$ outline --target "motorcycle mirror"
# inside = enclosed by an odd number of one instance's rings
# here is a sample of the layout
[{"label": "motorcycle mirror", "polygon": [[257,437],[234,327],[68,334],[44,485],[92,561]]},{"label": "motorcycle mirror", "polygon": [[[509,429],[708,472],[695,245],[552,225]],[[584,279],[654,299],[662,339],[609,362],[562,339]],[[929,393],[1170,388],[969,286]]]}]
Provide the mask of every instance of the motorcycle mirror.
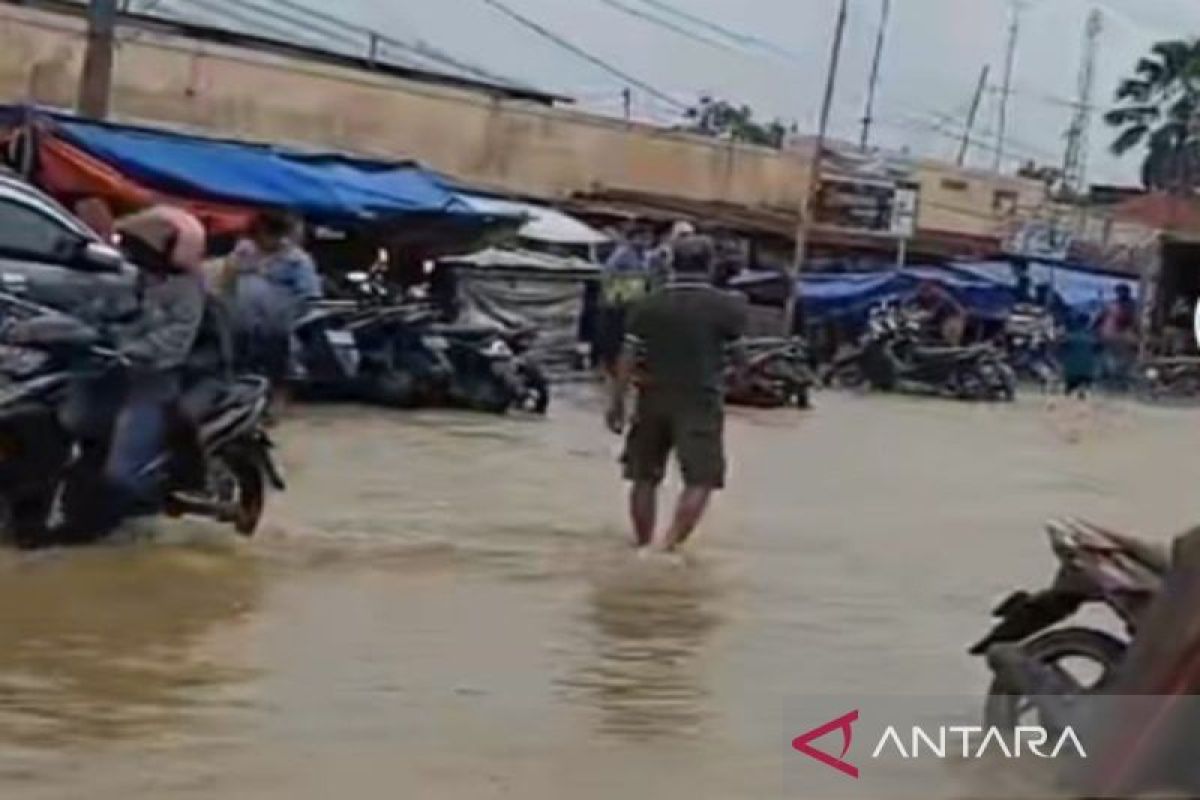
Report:
[{"label": "motorcycle mirror", "polygon": [[100,242],[87,241],[82,245],[80,252],[81,259],[88,267],[101,272],[120,272],[123,262],[121,252],[114,247]]}]

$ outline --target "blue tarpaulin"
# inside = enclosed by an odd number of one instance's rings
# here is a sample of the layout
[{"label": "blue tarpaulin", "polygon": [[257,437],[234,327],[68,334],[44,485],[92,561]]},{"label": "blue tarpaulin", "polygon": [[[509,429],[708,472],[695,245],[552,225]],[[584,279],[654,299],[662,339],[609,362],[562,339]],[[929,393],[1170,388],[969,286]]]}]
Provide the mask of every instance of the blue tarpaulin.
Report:
[{"label": "blue tarpaulin", "polygon": [[[903,299],[914,293],[922,281],[933,281],[946,288],[975,318],[997,320],[1007,316],[1016,302],[1016,275],[1010,262],[998,261],[934,266],[914,266],[877,272],[855,273],[806,273],[799,278],[797,287],[807,320],[860,319],[874,306],[884,302]],[[1030,276],[1033,284],[1050,284],[1066,306],[1081,313],[1092,314],[1113,297],[1117,285],[1128,285],[1137,297],[1137,280],[1073,265],[1030,263]],[[756,288],[777,280],[777,273],[744,274],[735,281],[736,286],[755,294]]]},{"label": "blue tarpaulin", "polygon": [[[1029,261],[1028,265],[1031,282],[1035,285],[1044,284],[1052,288],[1067,306],[1076,312],[1091,315],[1097,312],[1114,297],[1117,287],[1123,285],[1128,287],[1133,297],[1139,297],[1139,280],[1131,276],[1097,270],[1083,265],[1064,262],[1049,262]],[[1015,286],[1015,275],[1011,264],[1005,260],[962,264],[961,268],[995,281],[1011,288]]]},{"label": "blue tarpaulin", "polygon": [[310,154],[278,147],[205,138],[146,128],[85,121],[66,115],[37,112],[37,116],[49,121],[48,128],[54,136],[112,167],[126,177],[148,188],[179,197],[245,206],[286,208],[315,222],[346,222],[385,219],[412,214],[444,214],[483,217],[455,193],[442,186],[434,173],[412,163],[375,161],[338,154]]}]

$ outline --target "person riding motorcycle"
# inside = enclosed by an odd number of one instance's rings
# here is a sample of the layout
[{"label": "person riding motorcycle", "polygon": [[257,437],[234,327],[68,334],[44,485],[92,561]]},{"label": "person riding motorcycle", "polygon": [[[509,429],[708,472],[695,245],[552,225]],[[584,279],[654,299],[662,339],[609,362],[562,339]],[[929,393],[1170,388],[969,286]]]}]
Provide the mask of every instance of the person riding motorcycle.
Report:
[{"label": "person riding motorcycle", "polygon": [[[134,317],[105,328],[117,351],[120,368],[84,378],[75,385],[61,413],[65,427],[79,438],[83,452],[75,474],[68,478],[63,521],[51,533],[51,538],[65,544],[97,540],[113,530],[127,517],[152,506],[158,488],[152,465],[168,447],[176,415],[192,416],[212,390],[211,377],[219,373],[221,357],[211,354],[222,338],[212,308],[208,302],[200,269],[206,246],[206,234],[200,220],[180,208],[157,206],[117,222],[121,250],[139,270],[137,279],[138,311]],[[38,342],[60,319],[44,317],[10,325],[5,337],[12,342]],[[206,320],[210,322],[208,335],[201,336]],[[207,347],[196,346],[207,339]]]}]

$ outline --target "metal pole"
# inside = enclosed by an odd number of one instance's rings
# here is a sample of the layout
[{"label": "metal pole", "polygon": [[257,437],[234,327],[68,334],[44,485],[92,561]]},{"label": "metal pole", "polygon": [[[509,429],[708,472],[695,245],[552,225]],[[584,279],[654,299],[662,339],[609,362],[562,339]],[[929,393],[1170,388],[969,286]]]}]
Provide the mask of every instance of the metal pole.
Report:
[{"label": "metal pole", "polygon": [[368,40],[368,62],[372,68],[376,67],[378,63],[380,39],[379,35],[375,32],[370,32]]},{"label": "metal pole", "polygon": [[117,0],[91,0],[89,6],[87,40],[77,102],[77,109],[81,115],[99,119],[107,118],[110,106],[114,55],[114,39],[117,11]]},{"label": "metal pole", "polygon": [[1008,116],[1008,106],[1012,89],[1012,80],[1020,28],[1020,16],[1022,9],[1022,0],[1014,0],[1005,62],[1005,70],[999,115],[998,136],[994,167],[996,172],[1000,172],[1003,164],[1006,140]]},{"label": "metal pole", "polygon": [[903,236],[899,238],[897,250],[897,267],[901,269],[906,266],[907,258],[908,238]]},{"label": "metal pole", "polygon": [[797,231],[794,258],[787,275],[787,289],[783,323],[785,336],[792,336],[795,321],[797,299],[796,281],[807,257],[808,240],[812,225],[813,201],[820,187],[820,173],[836,85],[837,76],[848,13],[848,0],[841,0],[833,39],[824,95],[814,153],[810,161],[809,170],[801,201]]},{"label": "metal pole", "polygon": [[861,149],[866,150],[869,145],[871,128],[873,121],[874,107],[886,37],[890,17],[891,5],[891,0],[882,0],[882,16],[877,38],[870,75],[861,137]]},{"label": "metal pole", "polygon": [[980,78],[972,102],[963,138],[957,160],[957,165],[961,167],[965,165],[966,159],[971,142],[971,138],[990,71],[990,65],[984,65],[981,71]]}]

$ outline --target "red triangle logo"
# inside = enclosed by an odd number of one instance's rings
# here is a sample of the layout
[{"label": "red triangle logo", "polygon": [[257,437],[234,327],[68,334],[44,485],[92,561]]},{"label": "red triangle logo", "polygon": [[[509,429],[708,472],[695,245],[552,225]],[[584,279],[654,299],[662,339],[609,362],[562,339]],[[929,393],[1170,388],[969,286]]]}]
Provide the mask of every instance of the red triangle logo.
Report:
[{"label": "red triangle logo", "polygon": [[[811,730],[794,739],[792,743],[793,749],[856,780],[859,776],[859,768],[844,759],[852,745],[853,733],[853,724],[859,720],[859,711],[855,710]],[[840,755],[836,757],[812,746],[814,742],[838,730],[842,731],[843,745]]]}]

